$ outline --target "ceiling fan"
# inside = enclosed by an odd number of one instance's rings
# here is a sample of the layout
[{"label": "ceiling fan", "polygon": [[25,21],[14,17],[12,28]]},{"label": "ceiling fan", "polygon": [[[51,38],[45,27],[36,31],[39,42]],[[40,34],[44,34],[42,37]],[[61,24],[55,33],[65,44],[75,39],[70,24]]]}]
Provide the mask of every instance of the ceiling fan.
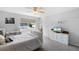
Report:
[{"label": "ceiling fan", "polygon": [[43,7],[26,7],[26,8],[28,12],[32,12],[34,14],[41,14],[45,13],[45,11]]},{"label": "ceiling fan", "polygon": [[44,9],[41,7],[32,7],[32,11],[35,15],[36,14],[44,13]]}]

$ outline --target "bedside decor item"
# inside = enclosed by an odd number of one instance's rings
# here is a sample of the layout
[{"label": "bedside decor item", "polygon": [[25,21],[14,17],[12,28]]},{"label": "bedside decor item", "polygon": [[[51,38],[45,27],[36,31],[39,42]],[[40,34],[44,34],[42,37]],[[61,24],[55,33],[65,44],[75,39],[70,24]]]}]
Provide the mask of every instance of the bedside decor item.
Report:
[{"label": "bedside decor item", "polygon": [[0,35],[0,45],[2,45],[6,43],[5,41],[5,37],[2,35]]},{"label": "bedside decor item", "polygon": [[62,28],[55,28],[51,29],[51,30],[57,33],[61,33],[62,32]]},{"label": "bedside decor item", "polygon": [[15,18],[5,18],[5,24],[15,24]]},{"label": "bedside decor item", "polygon": [[0,35],[4,35],[2,30],[0,30]]},{"label": "bedside decor item", "polygon": [[5,29],[4,28],[0,28],[0,35],[6,36],[5,35]]},{"label": "bedside decor item", "polygon": [[52,30],[57,33],[61,33],[63,31],[62,28],[62,20],[60,18],[56,24],[53,24],[53,28],[50,30]]}]

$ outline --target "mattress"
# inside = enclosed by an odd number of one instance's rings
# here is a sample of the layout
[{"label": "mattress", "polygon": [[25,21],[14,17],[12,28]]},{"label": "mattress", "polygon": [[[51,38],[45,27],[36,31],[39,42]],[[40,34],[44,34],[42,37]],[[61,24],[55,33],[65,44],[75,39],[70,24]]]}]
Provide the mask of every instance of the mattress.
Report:
[{"label": "mattress", "polygon": [[42,34],[37,32],[38,35],[36,35],[32,33],[29,33],[25,32],[19,35],[10,36],[10,38],[14,41],[9,43],[8,43],[4,45],[0,45],[0,51],[31,51],[36,49],[40,47],[41,47],[42,43],[42,37],[39,36]]}]

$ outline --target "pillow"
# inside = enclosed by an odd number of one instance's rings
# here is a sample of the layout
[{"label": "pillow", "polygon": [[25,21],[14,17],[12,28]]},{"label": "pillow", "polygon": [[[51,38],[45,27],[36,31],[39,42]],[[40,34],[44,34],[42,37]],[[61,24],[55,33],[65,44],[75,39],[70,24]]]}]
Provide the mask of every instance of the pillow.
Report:
[{"label": "pillow", "polygon": [[14,35],[18,35],[22,33],[18,31],[15,31],[13,32],[6,33],[6,36]]},{"label": "pillow", "polygon": [[35,31],[31,31],[32,34],[37,36],[42,37],[42,32]]},{"label": "pillow", "polygon": [[5,41],[5,37],[2,35],[0,35],[0,45],[2,45],[6,43]]}]

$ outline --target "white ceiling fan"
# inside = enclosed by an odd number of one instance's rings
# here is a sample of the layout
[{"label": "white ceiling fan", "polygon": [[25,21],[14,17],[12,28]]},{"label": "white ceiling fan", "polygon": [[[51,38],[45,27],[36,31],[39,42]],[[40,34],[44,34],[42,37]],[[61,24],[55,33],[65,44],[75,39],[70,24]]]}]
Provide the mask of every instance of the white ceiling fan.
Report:
[{"label": "white ceiling fan", "polygon": [[32,12],[35,13],[39,14],[40,13],[44,13],[44,9],[41,7],[32,7]]},{"label": "white ceiling fan", "polygon": [[45,12],[44,8],[42,7],[26,7],[28,10],[28,12],[31,12],[35,14],[41,14]]}]

